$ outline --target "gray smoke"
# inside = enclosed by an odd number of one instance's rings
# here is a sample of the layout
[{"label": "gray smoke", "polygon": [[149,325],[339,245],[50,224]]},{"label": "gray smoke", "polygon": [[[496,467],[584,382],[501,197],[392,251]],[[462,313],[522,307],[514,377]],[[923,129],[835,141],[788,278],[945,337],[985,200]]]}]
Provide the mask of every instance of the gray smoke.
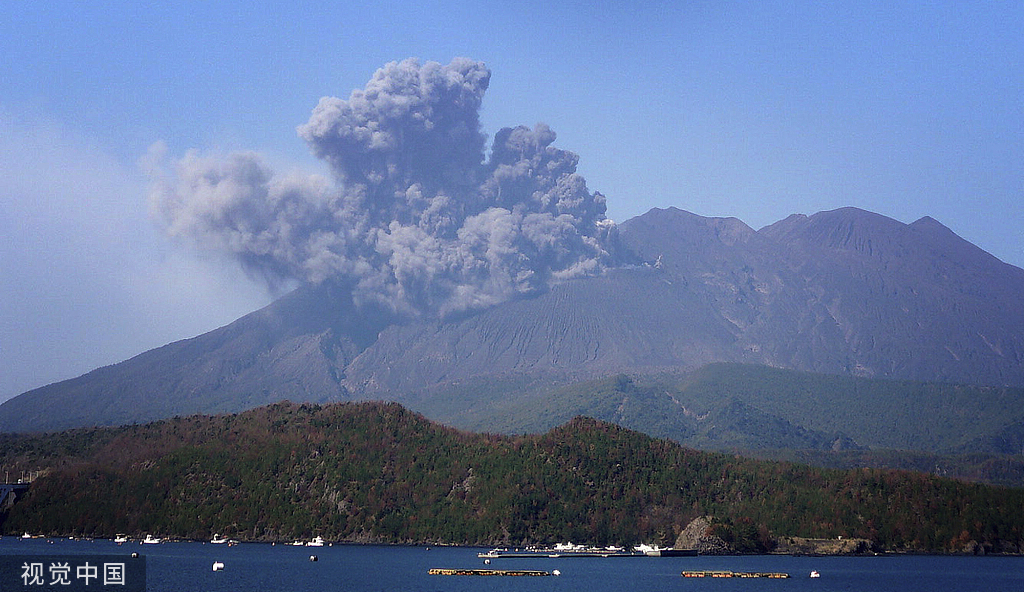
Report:
[{"label": "gray smoke", "polygon": [[190,152],[169,171],[154,169],[151,199],[154,211],[172,236],[191,238],[204,248],[230,253],[247,269],[272,283],[290,280],[317,283],[334,278],[353,284],[356,303],[379,303],[402,315],[444,315],[488,306],[547,289],[555,281],[600,273],[609,262],[615,228],[605,216],[604,196],[589,192],[584,179],[576,173],[577,155],[552,147],[556,135],[545,125],[501,129],[493,140],[490,159],[485,159],[486,139],[480,128],[479,109],[491,75],[483,63],[457,58],[447,65],[410,59],[381,67],[363,89],[353,91],[347,100],[325,96],[297,132],[329,166],[336,182],[315,175],[276,175],[257,153],[239,153],[209,158]]}]

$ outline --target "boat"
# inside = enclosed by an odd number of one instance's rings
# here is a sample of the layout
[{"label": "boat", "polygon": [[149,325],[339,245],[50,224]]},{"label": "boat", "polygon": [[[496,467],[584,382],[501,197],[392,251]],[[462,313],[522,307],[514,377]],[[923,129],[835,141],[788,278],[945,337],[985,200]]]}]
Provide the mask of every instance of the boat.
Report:
[{"label": "boat", "polygon": [[650,557],[673,557],[696,556],[698,553],[696,549],[690,549],[662,548],[656,545],[650,545],[642,544],[637,546],[634,550]]},{"label": "boat", "polygon": [[687,549],[666,548],[662,549],[658,549],[648,554],[648,556],[657,557],[693,557],[698,555],[698,551],[695,549]]},{"label": "boat", "polygon": [[548,558],[593,557],[609,558],[614,557],[668,557],[697,556],[697,550],[690,549],[661,548],[655,545],[641,544],[630,550],[615,546],[599,547],[580,545],[569,543],[561,543],[550,547],[527,547],[520,549],[496,548],[486,552],[478,553],[478,557],[486,559],[505,558],[537,558],[544,557]]},{"label": "boat", "polygon": [[222,537],[218,534],[215,534],[209,543],[214,544],[225,544],[230,541],[226,538]]},{"label": "boat", "polygon": [[116,534],[114,540],[115,544],[122,544],[128,542],[129,539],[128,539],[127,535],[121,534]]},{"label": "boat", "polygon": [[324,538],[318,536],[306,543],[306,546],[311,547],[320,547],[324,546]]},{"label": "boat", "polygon": [[520,549],[496,548],[484,553],[478,553],[478,557],[487,559],[504,558],[566,558],[575,557],[579,558],[586,557],[623,557],[638,556],[634,553],[617,548],[605,548],[574,546],[570,548],[559,545],[552,547],[528,547]]},{"label": "boat", "polygon": [[820,573],[816,570],[812,570],[810,573],[809,577],[812,578],[820,578]]},{"label": "boat", "polygon": [[162,539],[153,536],[148,533],[143,540],[141,544],[158,544],[162,542]]}]

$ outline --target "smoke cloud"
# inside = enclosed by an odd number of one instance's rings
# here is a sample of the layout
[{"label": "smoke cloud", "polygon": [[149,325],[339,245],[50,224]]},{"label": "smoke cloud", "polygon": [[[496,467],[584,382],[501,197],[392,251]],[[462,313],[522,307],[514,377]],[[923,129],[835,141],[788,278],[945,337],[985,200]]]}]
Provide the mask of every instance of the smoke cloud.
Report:
[{"label": "smoke cloud", "polygon": [[271,283],[292,280],[315,283],[334,278],[351,284],[357,304],[375,303],[407,316],[439,316],[486,307],[547,289],[555,281],[601,273],[612,259],[615,225],[605,217],[605,198],[588,190],[584,179],[576,173],[577,155],[552,147],[556,134],[543,124],[499,130],[486,160],[487,136],[480,130],[479,111],[491,74],[483,63],[457,58],[447,65],[410,59],[388,64],[375,73],[364,89],[353,91],[347,100],[325,96],[298,131],[316,156],[327,163],[334,178],[295,174],[277,175],[257,153],[248,152],[212,157],[190,152],[171,166],[160,156],[152,172],[151,207],[170,235],[195,241],[200,247],[231,254],[248,270]]}]

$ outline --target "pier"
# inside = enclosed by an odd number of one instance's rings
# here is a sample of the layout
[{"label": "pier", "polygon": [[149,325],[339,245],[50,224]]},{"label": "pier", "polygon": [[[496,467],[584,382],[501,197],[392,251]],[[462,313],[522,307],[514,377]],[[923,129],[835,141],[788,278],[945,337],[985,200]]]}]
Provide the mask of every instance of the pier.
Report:
[{"label": "pier", "polygon": [[760,578],[781,579],[790,577],[788,573],[772,572],[743,572],[721,571],[683,571],[681,576],[691,578]]}]

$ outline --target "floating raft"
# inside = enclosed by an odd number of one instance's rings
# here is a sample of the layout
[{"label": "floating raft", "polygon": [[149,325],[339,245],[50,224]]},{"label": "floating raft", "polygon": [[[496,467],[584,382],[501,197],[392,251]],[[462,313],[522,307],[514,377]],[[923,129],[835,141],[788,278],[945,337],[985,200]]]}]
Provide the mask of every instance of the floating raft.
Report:
[{"label": "floating raft", "polygon": [[692,578],[759,578],[782,579],[790,577],[788,573],[774,572],[743,572],[721,571],[683,571],[681,576]]},{"label": "floating raft", "polygon": [[459,575],[482,576],[550,576],[551,572],[535,570],[507,570],[485,569],[459,569],[433,568],[428,570],[428,575]]}]

